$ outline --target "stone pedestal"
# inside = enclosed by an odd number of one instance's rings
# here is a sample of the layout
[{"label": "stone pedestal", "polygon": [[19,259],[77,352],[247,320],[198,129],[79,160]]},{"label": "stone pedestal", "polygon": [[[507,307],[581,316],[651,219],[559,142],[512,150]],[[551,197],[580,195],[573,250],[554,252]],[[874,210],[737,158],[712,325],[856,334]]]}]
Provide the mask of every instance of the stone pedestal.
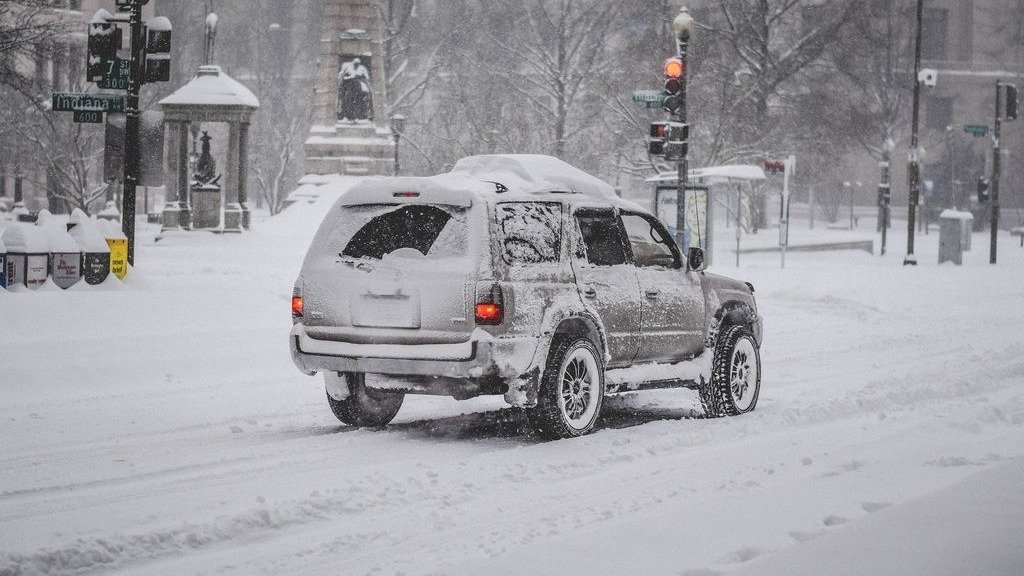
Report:
[{"label": "stone pedestal", "polygon": [[[394,143],[388,124],[388,109],[384,81],[385,68],[383,62],[381,13],[377,2],[370,0],[323,0],[323,24],[314,100],[313,125],[310,136],[305,143],[305,174],[386,175],[393,173]],[[340,119],[341,109],[339,98],[342,64],[358,58],[369,74],[368,91],[372,104],[368,119]]]},{"label": "stone pedestal", "polygon": [[192,210],[191,228],[195,230],[215,230],[221,228],[221,186],[209,185],[196,185],[191,188]]}]

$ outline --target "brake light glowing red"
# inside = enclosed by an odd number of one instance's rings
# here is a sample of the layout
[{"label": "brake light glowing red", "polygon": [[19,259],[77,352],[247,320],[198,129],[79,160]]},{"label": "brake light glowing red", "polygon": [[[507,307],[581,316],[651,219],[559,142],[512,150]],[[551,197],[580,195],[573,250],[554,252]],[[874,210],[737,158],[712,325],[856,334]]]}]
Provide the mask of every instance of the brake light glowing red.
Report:
[{"label": "brake light glowing red", "polygon": [[475,320],[478,325],[497,325],[501,323],[503,318],[503,310],[500,304],[488,302],[476,303],[475,310]]},{"label": "brake light glowing red", "polygon": [[393,193],[393,197],[400,198],[414,198],[420,196],[420,192],[410,191],[401,191]]},{"label": "brake light glowing red", "polygon": [[298,318],[303,316],[303,300],[301,295],[293,295],[291,301],[291,309],[293,318]]}]

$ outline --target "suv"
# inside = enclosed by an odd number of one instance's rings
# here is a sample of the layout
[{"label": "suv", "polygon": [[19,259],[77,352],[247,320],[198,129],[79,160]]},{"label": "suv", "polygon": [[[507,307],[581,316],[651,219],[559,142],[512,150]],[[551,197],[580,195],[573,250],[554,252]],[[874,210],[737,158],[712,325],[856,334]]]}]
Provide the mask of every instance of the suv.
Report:
[{"label": "suv", "polygon": [[705,273],[703,251],[693,247],[685,258],[662,223],[642,207],[617,197],[609,185],[550,156],[493,155],[464,158],[448,173],[430,177],[401,177],[364,180],[347,191],[329,211],[312,242],[293,292],[290,346],[295,364],[306,374],[324,373],[329,406],[340,421],[357,426],[383,426],[394,418],[407,394],[449,395],[457,399],[502,394],[509,405],[524,408],[537,434],[548,439],[585,435],[595,427],[605,394],[682,385],[696,389],[709,416],[735,415],[754,410],[759,393],[761,324],[750,284]]}]

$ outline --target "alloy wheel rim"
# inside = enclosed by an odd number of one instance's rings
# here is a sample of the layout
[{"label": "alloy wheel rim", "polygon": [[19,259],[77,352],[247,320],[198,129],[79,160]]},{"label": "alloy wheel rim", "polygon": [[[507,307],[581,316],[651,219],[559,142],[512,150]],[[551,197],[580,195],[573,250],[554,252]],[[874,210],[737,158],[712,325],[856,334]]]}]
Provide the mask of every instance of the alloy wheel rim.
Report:
[{"label": "alloy wheel rim", "polygon": [[599,376],[596,359],[586,348],[577,348],[564,360],[559,383],[559,408],[567,424],[577,430],[587,427],[592,421],[600,400],[599,393]]},{"label": "alloy wheel rim", "polygon": [[759,368],[755,349],[749,338],[744,337],[738,341],[734,349],[730,365],[729,384],[730,393],[734,403],[740,411],[748,410],[756,397],[759,378],[758,372]]}]

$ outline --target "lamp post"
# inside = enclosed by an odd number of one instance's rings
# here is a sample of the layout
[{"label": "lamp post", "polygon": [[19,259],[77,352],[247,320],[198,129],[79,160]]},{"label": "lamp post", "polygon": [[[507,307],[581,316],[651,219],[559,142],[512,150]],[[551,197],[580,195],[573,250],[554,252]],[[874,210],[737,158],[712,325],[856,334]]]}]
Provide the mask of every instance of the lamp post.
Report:
[{"label": "lamp post", "polygon": [[[677,57],[681,60],[684,74],[679,96],[681,104],[676,112],[679,122],[687,125],[686,86],[686,72],[688,72],[688,49],[693,30],[695,26],[695,21],[688,12],[686,7],[683,7],[673,21],[672,27],[676,37],[677,49]],[[687,143],[677,163],[677,212],[676,219],[677,243],[685,254],[689,247],[684,245],[686,222],[685,192],[688,174]]]},{"label": "lamp post", "polygon": [[398,176],[400,172],[399,155],[399,140],[404,129],[406,119],[404,115],[398,114],[394,114],[389,117],[390,125],[394,141],[394,175]]},{"label": "lamp post", "polygon": [[881,232],[881,244],[880,255],[885,255],[886,250],[887,230],[889,227],[889,207],[891,199],[891,189],[890,174],[892,153],[895,149],[895,143],[891,137],[887,137],[883,145],[883,158],[880,164],[882,171],[881,179],[878,189],[878,228]]},{"label": "lamp post", "polygon": [[913,101],[909,166],[908,223],[907,255],[904,260],[903,265],[917,265],[917,260],[914,251],[916,208],[920,194],[921,175],[920,168],[919,130],[921,81],[919,77],[921,57],[923,6],[923,0],[917,0],[916,15],[916,28],[915,48]]},{"label": "lamp post", "polygon": [[849,227],[852,231],[855,227],[854,200],[853,191],[853,187],[862,188],[862,182],[852,182],[846,181],[842,184],[846,190],[849,207]]}]

